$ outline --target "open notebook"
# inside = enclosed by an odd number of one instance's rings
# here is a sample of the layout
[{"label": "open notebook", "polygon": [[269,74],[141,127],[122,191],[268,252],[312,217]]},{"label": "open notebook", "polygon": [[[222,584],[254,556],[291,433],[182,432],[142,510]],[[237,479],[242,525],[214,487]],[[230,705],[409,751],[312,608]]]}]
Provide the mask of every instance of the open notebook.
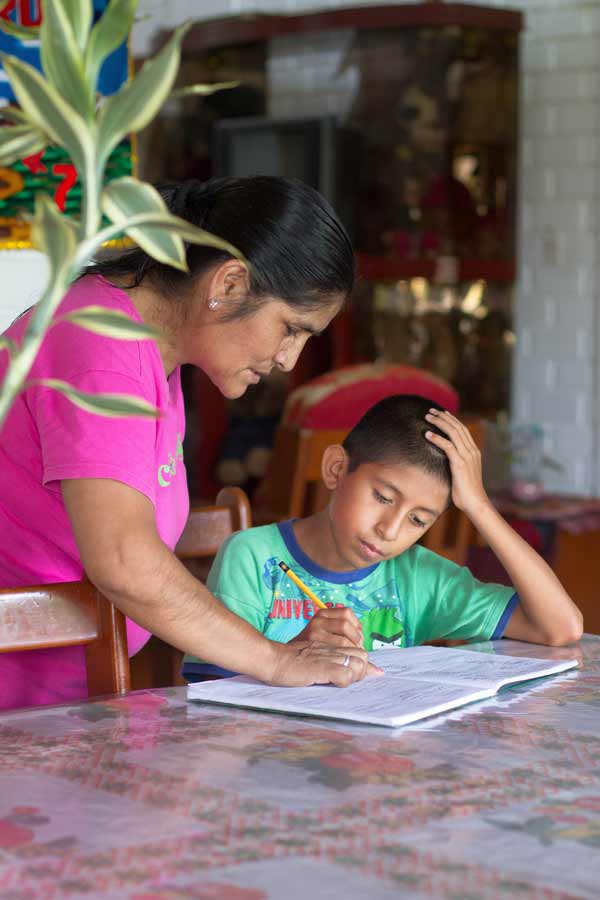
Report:
[{"label": "open notebook", "polygon": [[368,678],[345,689],[322,685],[300,688],[272,687],[245,676],[188,685],[188,699],[273,711],[338,719],[389,726],[399,726],[479,700],[491,697],[505,685],[561,672],[577,666],[577,660],[554,661],[525,657],[515,657],[439,647],[426,646],[395,651],[385,649],[371,653],[369,658],[386,671],[385,677]]}]

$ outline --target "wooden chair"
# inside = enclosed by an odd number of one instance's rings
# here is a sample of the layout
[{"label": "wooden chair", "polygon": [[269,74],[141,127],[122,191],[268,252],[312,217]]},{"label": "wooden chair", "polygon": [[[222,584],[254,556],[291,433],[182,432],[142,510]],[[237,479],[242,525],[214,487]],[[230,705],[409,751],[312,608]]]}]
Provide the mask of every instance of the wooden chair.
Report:
[{"label": "wooden chair", "polygon": [[218,494],[214,505],[192,507],[183,533],[175,549],[176,554],[197,578],[204,581],[214,558],[224,540],[233,533],[251,527],[252,519],[250,504],[247,496],[243,490],[237,487],[224,487]]},{"label": "wooden chair", "polygon": [[244,491],[237,487],[223,487],[218,494],[214,505],[192,507],[183,533],[174,551],[181,560],[214,556],[227,536],[236,531],[245,529],[251,526],[251,510],[248,498]]},{"label": "wooden chair", "polygon": [[88,580],[79,582],[61,583],[28,587],[0,589],[0,652],[50,648],[77,645],[85,645],[88,691],[90,696],[126,693],[130,688],[130,678],[125,617]]},{"label": "wooden chair", "polygon": [[327,504],[328,492],[321,483],[321,462],[324,450],[331,444],[340,443],[345,439],[349,429],[320,429],[316,430],[302,429],[280,426],[276,433],[271,465],[269,511],[267,517],[278,520],[309,515],[323,508]]}]

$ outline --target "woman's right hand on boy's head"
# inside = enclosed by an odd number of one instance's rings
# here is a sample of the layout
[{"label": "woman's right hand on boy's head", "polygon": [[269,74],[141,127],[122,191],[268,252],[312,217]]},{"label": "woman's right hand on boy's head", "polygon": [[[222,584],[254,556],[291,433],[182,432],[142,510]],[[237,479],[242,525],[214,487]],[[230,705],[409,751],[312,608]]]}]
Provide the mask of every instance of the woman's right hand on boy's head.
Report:
[{"label": "woman's right hand on boy's head", "polygon": [[353,647],[364,648],[364,641],[362,628],[358,619],[351,609],[346,607],[333,607],[325,609],[317,609],[314,616],[308,624],[293,640],[294,642],[301,641],[317,641],[323,644],[340,647]]}]

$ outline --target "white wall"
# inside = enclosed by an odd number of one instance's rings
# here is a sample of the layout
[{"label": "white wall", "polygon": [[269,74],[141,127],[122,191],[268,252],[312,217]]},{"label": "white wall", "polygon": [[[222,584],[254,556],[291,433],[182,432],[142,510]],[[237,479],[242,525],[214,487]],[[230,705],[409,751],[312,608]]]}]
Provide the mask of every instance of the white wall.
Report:
[{"label": "white wall", "polygon": [[37,251],[24,249],[0,251],[0,279],[2,299],[0,303],[0,332],[4,331],[17,315],[35,303],[39,297],[46,283],[48,270],[46,257]]}]

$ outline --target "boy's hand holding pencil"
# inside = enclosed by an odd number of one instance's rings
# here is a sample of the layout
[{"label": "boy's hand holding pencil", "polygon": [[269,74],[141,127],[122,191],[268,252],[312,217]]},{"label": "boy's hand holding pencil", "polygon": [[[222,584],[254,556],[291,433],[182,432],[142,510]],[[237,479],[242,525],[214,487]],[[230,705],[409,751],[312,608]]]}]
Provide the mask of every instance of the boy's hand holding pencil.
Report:
[{"label": "boy's hand holding pencil", "polygon": [[284,563],[280,561],[279,566],[285,573],[315,605],[315,614],[307,625],[290,643],[298,641],[317,641],[324,644],[342,647],[346,646],[364,648],[364,642],[362,629],[358,619],[351,609],[344,607],[327,607],[301,579]]}]

